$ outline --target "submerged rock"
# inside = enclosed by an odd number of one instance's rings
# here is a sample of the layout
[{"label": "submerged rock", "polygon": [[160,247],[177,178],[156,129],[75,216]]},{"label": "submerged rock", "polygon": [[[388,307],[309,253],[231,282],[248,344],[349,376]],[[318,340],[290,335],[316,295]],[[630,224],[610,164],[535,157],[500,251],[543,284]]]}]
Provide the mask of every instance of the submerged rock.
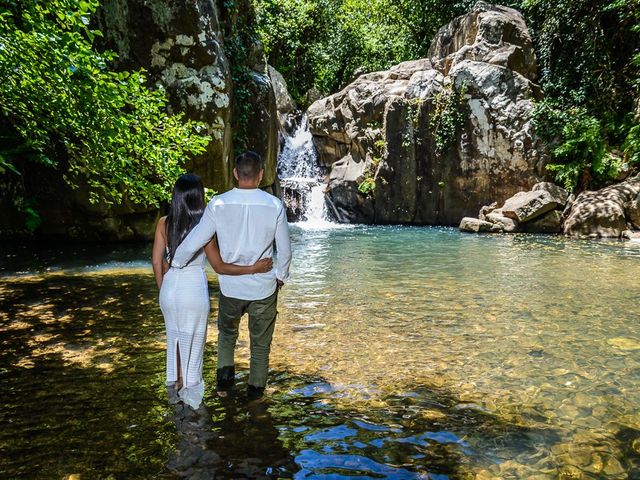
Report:
[{"label": "submerged rock", "polygon": [[[458,224],[461,218],[474,214],[490,200],[502,201],[521,190],[528,190],[544,177],[547,154],[543,144],[534,131],[531,113],[534,100],[540,97],[540,90],[536,83],[536,66],[531,40],[522,15],[510,8],[478,2],[472,10],[441,29],[432,41],[429,58],[401,63],[388,70],[363,75],[338,93],[315,102],[309,109],[309,122],[321,163],[331,169],[327,194],[339,213],[338,221],[376,223]],[[442,117],[460,115],[461,123],[452,138],[445,138],[439,127]]]}]

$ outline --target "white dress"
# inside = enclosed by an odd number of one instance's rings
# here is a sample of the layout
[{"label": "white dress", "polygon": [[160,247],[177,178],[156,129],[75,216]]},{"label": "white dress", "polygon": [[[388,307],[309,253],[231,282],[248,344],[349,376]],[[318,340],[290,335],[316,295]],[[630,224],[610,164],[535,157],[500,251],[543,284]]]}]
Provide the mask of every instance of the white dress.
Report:
[{"label": "white dress", "polygon": [[207,331],[207,326],[210,304],[207,279],[204,267],[206,257],[202,249],[189,265],[181,269],[170,268],[164,276],[160,292],[159,302],[165,321],[167,341],[166,385],[175,385],[178,379],[177,356],[179,350],[183,383],[183,387],[179,390],[178,395],[181,400],[196,410],[204,397],[204,383],[202,375],[203,360]]}]

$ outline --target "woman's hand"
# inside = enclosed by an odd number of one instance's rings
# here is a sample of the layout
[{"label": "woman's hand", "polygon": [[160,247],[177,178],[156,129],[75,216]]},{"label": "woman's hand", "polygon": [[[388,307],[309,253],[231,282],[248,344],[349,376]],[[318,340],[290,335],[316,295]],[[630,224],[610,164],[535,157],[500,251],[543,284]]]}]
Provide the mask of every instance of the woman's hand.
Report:
[{"label": "woman's hand", "polygon": [[252,273],[262,273],[269,272],[273,267],[273,263],[272,258],[264,258],[256,262],[253,266],[254,272]]}]

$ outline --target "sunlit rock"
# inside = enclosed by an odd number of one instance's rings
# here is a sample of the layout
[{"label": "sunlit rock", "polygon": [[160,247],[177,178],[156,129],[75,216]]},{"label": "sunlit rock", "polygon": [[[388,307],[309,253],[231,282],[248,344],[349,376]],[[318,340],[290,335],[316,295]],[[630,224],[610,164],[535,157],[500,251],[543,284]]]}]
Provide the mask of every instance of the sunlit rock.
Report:
[{"label": "sunlit rock", "polygon": [[[540,98],[540,90],[536,83],[536,64],[530,37],[522,15],[514,9],[479,2],[472,10],[441,29],[431,43],[430,58],[404,62],[387,70],[362,75],[340,92],[315,102],[309,109],[309,122],[321,163],[332,170],[327,190],[329,198],[341,214],[338,220],[347,222],[441,224],[457,225],[462,217],[473,215],[483,206],[494,200],[500,203],[520,190],[528,190],[545,176],[547,153],[543,144],[534,131],[531,113],[534,101]],[[439,127],[440,116],[456,116],[461,118],[458,130],[448,139]],[[345,176],[355,171],[361,172],[357,178]]]},{"label": "sunlit rock", "polygon": [[523,192],[519,192],[505,201],[504,205],[501,208],[503,215],[521,222],[526,222],[542,215],[547,212],[555,208],[559,205],[550,194],[542,189],[537,191]]},{"label": "sunlit rock", "polygon": [[640,192],[640,177],[636,176],[624,182],[595,191],[586,191],[579,194],[572,206],[564,225],[564,233],[571,236],[586,237],[611,237],[620,238],[624,231],[628,229],[625,209],[625,205],[635,199]]},{"label": "sunlit rock", "polygon": [[569,196],[567,191],[561,187],[551,182],[541,182],[533,185],[532,191],[546,191],[558,205],[558,208],[563,208],[567,203]]},{"label": "sunlit rock", "polygon": [[493,211],[489,213],[485,216],[485,220],[495,225],[499,225],[504,232],[511,233],[518,231],[518,227],[519,225],[517,221],[502,214],[502,210],[498,209]]},{"label": "sunlit rock", "polygon": [[494,226],[492,223],[474,218],[470,217],[464,217],[461,221],[459,228],[462,231],[475,233],[484,232],[490,232]]}]

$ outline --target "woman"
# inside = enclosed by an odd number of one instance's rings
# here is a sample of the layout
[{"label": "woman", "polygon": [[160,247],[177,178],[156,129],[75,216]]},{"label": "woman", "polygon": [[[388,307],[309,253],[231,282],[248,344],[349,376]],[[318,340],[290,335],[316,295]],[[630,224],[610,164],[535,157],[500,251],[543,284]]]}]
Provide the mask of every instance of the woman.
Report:
[{"label": "woman", "polygon": [[172,260],[179,245],[201,218],[205,208],[204,189],[200,178],[193,174],[184,174],[176,181],[168,215],[160,219],[156,229],[152,255],[152,261],[155,278],[160,291],[160,306],[165,320],[167,343],[166,383],[170,402],[175,403],[181,400],[196,410],[202,401],[204,393],[204,383],[202,377],[203,356],[206,338],[209,309],[209,297],[207,279],[204,269],[205,255],[217,273],[229,275],[236,275],[266,272],[272,269],[272,262],[270,258],[260,260],[250,267],[223,263],[215,238],[191,259],[188,265],[180,269],[171,267]]}]

